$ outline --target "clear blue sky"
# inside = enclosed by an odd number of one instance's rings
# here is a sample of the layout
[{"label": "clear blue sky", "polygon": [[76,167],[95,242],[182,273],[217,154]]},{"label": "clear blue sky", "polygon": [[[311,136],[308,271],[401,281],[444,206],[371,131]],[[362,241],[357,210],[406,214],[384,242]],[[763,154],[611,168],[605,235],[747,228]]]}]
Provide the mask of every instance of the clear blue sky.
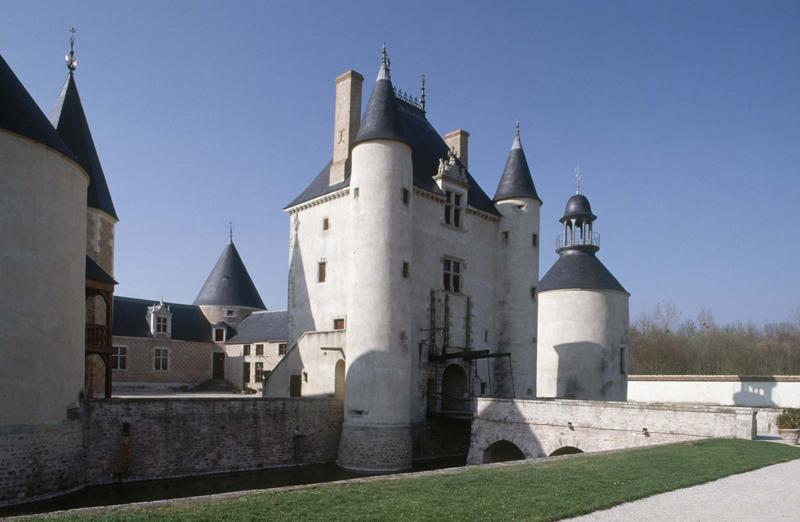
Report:
[{"label": "clear blue sky", "polygon": [[118,294],[191,303],[227,241],[227,222],[234,221],[235,241],[267,306],[282,309],[286,303],[288,218],[280,209],[305,187],[332,155],[334,77],[350,67],[365,74],[365,97],[373,85],[381,42],[388,43],[395,86],[416,92],[421,72],[428,75],[428,116],[441,133],[460,127],[470,131],[470,170],[488,193],[493,194],[511,142],[514,119],[521,120],[523,141],[542,200],[542,275],[553,262],[557,220],[574,188],[573,168],[582,165],[584,190],[599,217],[595,228],[602,236],[601,258],[632,295],[632,317],[665,301],[673,302],[687,319],[706,306],[719,322],[752,321],[758,324],[786,320],[800,300],[800,2],[669,1],[593,2],[366,2],[12,1],[4,0],[0,20],[0,51],[48,115],[67,73],[63,62],[69,26],[77,27],[78,85],[118,212],[116,267]]}]

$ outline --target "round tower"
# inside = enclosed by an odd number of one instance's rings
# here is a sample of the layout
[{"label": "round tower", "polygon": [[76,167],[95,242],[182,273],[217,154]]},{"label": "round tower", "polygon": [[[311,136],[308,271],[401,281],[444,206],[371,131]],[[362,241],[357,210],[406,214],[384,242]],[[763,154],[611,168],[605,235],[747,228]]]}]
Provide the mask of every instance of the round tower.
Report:
[{"label": "round tower", "polygon": [[594,216],[588,199],[578,192],[568,200],[561,222],[564,231],[557,241],[559,258],[539,283],[539,300],[537,372],[537,396],[547,398],[624,401],[627,397],[627,363],[629,355],[628,334],[629,320],[628,293],[595,255],[599,248],[599,237],[593,230]]},{"label": "round tower", "polygon": [[537,292],[539,273],[539,236],[541,200],[537,193],[520,139],[519,122],[517,122],[512,146],[494,199],[496,207],[502,216],[500,221],[497,251],[497,308],[498,351],[511,353],[510,364],[496,363],[495,369],[498,385],[497,395],[525,399],[533,399],[536,393]]},{"label": "round tower", "polygon": [[352,250],[346,341],[346,377],[344,421],[337,464],[345,468],[367,471],[392,471],[410,468],[412,457],[410,418],[411,322],[409,279],[403,277],[403,262],[412,248],[410,207],[403,202],[403,190],[412,190],[412,151],[404,136],[389,73],[389,62],[384,49],[380,70],[353,148],[350,186],[355,225],[350,238]]},{"label": "round tower", "polygon": [[55,424],[66,419],[68,409],[77,406],[83,383],[85,342],[86,206],[87,174],[4,60],[0,57],[0,155],[2,162],[0,181],[0,235],[4,241],[0,261],[0,384],[7,399],[0,406],[0,426],[15,425]]}]

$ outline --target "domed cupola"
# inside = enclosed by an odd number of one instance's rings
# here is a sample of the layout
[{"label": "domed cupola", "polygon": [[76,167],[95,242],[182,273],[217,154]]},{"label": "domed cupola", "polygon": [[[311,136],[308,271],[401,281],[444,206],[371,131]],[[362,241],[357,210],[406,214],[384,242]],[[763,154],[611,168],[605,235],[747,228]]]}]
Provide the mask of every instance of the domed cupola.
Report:
[{"label": "domed cupola", "polygon": [[580,250],[588,252],[596,252],[599,248],[599,235],[593,232],[593,222],[598,218],[592,211],[590,202],[586,196],[579,193],[579,185],[576,194],[570,197],[566,204],[564,214],[559,221],[563,226],[563,234],[557,237],[557,252],[568,249]]}]

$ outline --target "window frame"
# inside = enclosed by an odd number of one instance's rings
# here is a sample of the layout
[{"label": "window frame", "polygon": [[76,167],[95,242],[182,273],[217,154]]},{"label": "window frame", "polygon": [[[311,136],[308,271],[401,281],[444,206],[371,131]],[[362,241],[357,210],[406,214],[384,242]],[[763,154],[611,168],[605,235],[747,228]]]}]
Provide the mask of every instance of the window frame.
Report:
[{"label": "window frame", "polygon": [[[170,357],[170,349],[167,347],[159,347],[153,347],[153,361],[152,365],[153,371],[160,372],[166,372],[170,371],[171,364]],[[162,363],[160,368],[157,367],[157,362],[159,361]]]},{"label": "window frame", "polygon": [[242,371],[243,375],[243,383],[248,384],[251,382],[251,364],[248,360],[243,363]]},{"label": "window frame", "polygon": [[278,355],[281,356],[285,356],[288,352],[288,343],[278,343]]},{"label": "window frame", "polygon": [[[128,345],[113,345],[112,348],[112,355],[111,360],[112,364],[112,370],[121,371],[127,371]],[[124,350],[124,354],[117,353],[117,350]],[[121,359],[123,362],[123,367],[118,366]]]},{"label": "window frame", "polygon": [[[227,333],[225,328],[223,327],[213,327],[212,330],[212,338],[214,343],[222,343],[226,342],[226,335]],[[222,339],[220,340],[217,339],[217,334],[218,332],[222,332]]]},{"label": "window frame", "polygon": [[243,347],[243,356],[250,356],[251,354],[251,344],[244,344]]},{"label": "window frame", "polygon": [[318,278],[317,282],[320,284],[327,282],[327,260],[322,260],[318,262]]},{"label": "window frame", "polygon": [[458,294],[462,293],[464,282],[464,265],[462,260],[446,256],[442,258],[443,280],[443,286],[444,290]]},{"label": "window frame", "polygon": [[444,224],[459,229],[463,229],[463,214],[464,207],[463,203],[465,196],[463,193],[451,190],[445,190],[444,217]]},{"label": "window frame", "polygon": [[[336,331],[341,331],[346,330],[346,319],[343,317],[337,317],[333,319],[333,330]],[[337,329],[337,327],[340,323],[341,327]]]},{"label": "window frame", "polygon": [[169,317],[162,315],[155,315],[154,319],[155,321],[155,331],[156,335],[162,334],[167,335],[169,332]]},{"label": "window frame", "polygon": [[257,343],[259,344],[255,344],[255,356],[264,356],[264,344],[262,343]]},{"label": "window frame", "polygon": [[263,369],[264,363],[262,362],[255,362],[254,367],[254,382],[257,383],[262,383],[263,381]]}]

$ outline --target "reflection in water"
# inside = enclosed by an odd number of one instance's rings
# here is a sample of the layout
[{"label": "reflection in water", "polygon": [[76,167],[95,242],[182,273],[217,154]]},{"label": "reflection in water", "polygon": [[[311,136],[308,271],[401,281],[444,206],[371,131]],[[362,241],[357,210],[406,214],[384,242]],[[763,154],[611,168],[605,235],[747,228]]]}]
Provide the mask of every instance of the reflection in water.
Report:
[{"label": "reflection in water", "polygon": [[[42,513],[50,511],[158,500],[258,489],[264,489],[295,485],[318,483],[368,476],[341,469],[334,463],[316,464],[287,468],[275,468],[257,471],[220,474],[186,478],[153,480],[86,487],[79,492],[54,499],[0,510],[0,516]],[[425,460],[415,463],[411,471],[418,471],[463,466],[466,460],[465,456],[459,456]]]}]

